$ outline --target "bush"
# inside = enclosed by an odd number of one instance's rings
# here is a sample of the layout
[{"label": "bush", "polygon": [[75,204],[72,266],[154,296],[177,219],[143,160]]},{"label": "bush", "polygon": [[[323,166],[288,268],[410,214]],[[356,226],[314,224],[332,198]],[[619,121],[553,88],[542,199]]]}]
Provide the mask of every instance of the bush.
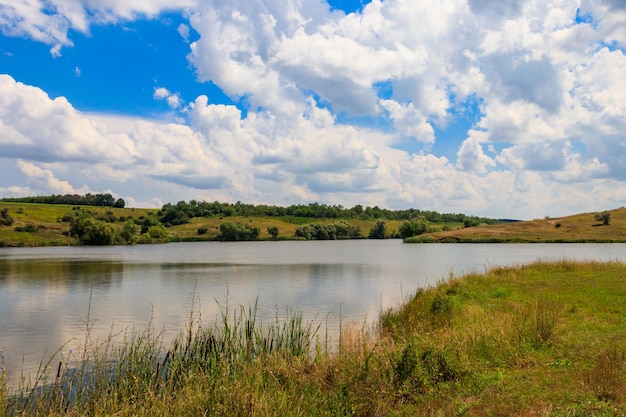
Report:
[{"label": "bush", "polygon": [[277,239],[278,235],[279,235],[279,231],[278,227],[274,226],[267,228],[267,232],[271,235],[273,239]]},{"label": "bush", "polygon": [[20,232],[35,233],[39,230],[38,229],[34,224],[30,223],[29,223],[22,227],[18,227],[20,226],[14,228],[15,231]]},{"label": "bush", "polygon": [[1,210],[0,211],[0,225],[10,226],[12,225],[14,220],[10,214],[8,214],[8,208],[6,207]]},{"label": "bush", "polygon": [[606,211],[602,212],[604,213],[599,213],[595,215],[595,220],[598,221],[602,222],[603,225],[608,225],[610,224],[611,216],[610,212]]},{"label": "bush", "polygon": [[229,222],[225,222],[220,224],[220,233],[219,239],[223,241],[248,241],[257,239],[260,233],[260,228],[251,226],[249,224],[235,223]]},{"label": "bush", "polygon": [[207,233],[208,232],[208,228],[206,227],[201,227],[197,229],[197,234],[199,235],[203,235]]},{"label": "bush", "polygon": [[386,226],[385,221],[379,220],[376,224],[371,230],[368,236],[371,239],[385,239],[386,235]]}]

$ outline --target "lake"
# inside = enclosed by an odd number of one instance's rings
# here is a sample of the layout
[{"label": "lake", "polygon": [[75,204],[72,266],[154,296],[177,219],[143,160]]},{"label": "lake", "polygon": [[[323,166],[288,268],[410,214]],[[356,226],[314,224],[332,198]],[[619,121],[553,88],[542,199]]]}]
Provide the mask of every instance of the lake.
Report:
[{"label": "lake", "polygon": [[253,306],[258,300],[257,321],[267,321],[277,317],[286,317],[288,311],[302,313],[305,321],[321,325],[320,337],[335,338],[340,324],[370,325],[376,321],[381,310],[396,306],[418,288],[431,286],[453,274],[484,271],[495,266],[529,263],[538,260],[626,260],[626,244],[405,244],[398,240],[355,240],[347,241],[220,242],[178,243],[155,245],[88,247],[2,248],[0,252],[0,344],[9,378],[36,370],[41,360],[46,359],[67,342],[63,349],[76,348],[84,337],[88,313],[93,336],[101,338],[126,329],[144,330],[151,324],[156,330],[165,329],[164,339],[169,342],[184,326],[192,309],[201,314],[203,325],[210,325],[221,316],[220,309]]}]

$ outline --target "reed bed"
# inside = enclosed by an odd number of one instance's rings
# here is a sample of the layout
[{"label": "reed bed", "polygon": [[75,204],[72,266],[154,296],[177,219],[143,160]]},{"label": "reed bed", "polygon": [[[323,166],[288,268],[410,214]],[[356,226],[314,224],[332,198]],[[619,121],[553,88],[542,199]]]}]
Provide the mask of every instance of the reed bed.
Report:
[{"label": "reed bed", "polygon": [[[278,317],[266,324],[256,323],[257,305],[229,310],[228,306],[222,310],[221,321],[205,328],[195,312],[190,313],[187,325],[166,349],[163,343],[163,333],[157,333],[150,326],[142,332],[111,333],[104,341],[91,340],[88,314],[83,345],[79,350],[66,350],[62,346],[46,363],[42,362],[33,379],[21,377],[17,388],[10,393],[6,385],[6,374],[2,362],[0,393],[0,416],[75,415],[102,415],[133,408],[137,404],[174,398],[192,380],[200,379],[217,386],[226,378],[234,377],[248,367],[257,365],[270,356],[288,361],[309,359],[319,327],[304,323],[301,314],[287,312],[284,320]],[[318,353],[322,347],[316,346]]]}]

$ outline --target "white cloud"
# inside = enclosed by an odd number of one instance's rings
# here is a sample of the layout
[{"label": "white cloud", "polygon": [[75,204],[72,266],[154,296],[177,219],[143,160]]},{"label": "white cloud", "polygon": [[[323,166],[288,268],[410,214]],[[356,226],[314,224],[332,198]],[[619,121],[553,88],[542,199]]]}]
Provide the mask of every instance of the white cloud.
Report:
[{"label": "white cloud", "polygon": [[[322,200],[347,205],[353,203],[427,208],[485,214],[513,210],[506,216],[541,216],[552,207],[568,213],[583,205],[585,190],[592,190],[607,203],[626,203],[607,190],[626,179],[626,75],[626,8],[618,1],[452,0],[448,1],[374,0],[359,13],[348,14],[331,10],[326,2],[221,0],[193,1],[145,0],[136,2],[95,0],[32,0],[17,3],[0,0],[0,27],[5,35],[28,37],[50,45],[53,56],[72,46],[70,30],[88,33],[91,25],[155,15],[167,10],[183,10],[190,23],[178,25],[178,33],[187,42],[192,28],[200,37],[190,45],[189,61],[200,82],[212,81],[234,100],[245,97],[245,113],[234,106],[212,104],[202,94],[186,106],[179,94],[160,86],[154,89],[153,97],[180,111],[181,121],[167,123],[77,112],[64,97],[51,99],[42,90],[15,82],[10,76],[0,76],[0,152],[33,164],[63,161],[90,178],[107,178],[122,184],[136,184],[172,199],[202,196],[275,203]],[[456,147],[443,156],[430,153],[447,146],[441,142],[447,127],[458,121],[467,102],[478,103],[476,118],[464,132],[454,132]],[[391,147],[400,138],[416,140],[428,150],[417,156]],[[577,13],[589,16],[589,23],[575,22]],[[147,194],[137,201],[149,201]]]},{"label": "white cloud", "polygon": [[179,93],[172,93],[167,89],[163,87],[158,87],[154,89],[153,97],[158,100],[165,100],[171,109],[176,109],[182,106],[182,100]]},{"label": "white cloud", "polygon": [[50,49],[50,53],[52,57],[57,58],[61,56],[62,55],[61,52],[62,45],[58,43],[57,43]]},{"label": "white cloud", "polygon": [[188,25],[182,23],[177,27],[177,31],[181,37],[182,37],[185,42],[189,42],[190,29]]},{"label": "white cloud", "polygon": [[44,189],[49,191],[54,194],[84,194],[90,191],[85,185],[79,189],[74,188],[69,182],[57,179],[51,170],[41,168],[32,163],[20,160],[18,160],[18,167],[23,174],[30,178],[32,182],[36,184],[38,189]]},{"label": "white cloud", "polygon": [[485,154],[479,142],[473,138],[467,138],[462,144],[457,154],[457,167],[465,171],[475,172],[483,175],[488,169],[486,168],[495,166],[495,162]]}]

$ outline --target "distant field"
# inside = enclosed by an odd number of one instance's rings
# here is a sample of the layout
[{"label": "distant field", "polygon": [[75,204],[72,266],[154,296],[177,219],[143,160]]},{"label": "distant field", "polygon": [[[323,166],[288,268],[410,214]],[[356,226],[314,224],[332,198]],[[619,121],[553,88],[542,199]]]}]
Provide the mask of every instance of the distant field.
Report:
[{"label": "distant field", "polygon": [[[410,243],[427,242],[491,242],[496,243],[521,242],[626,242],[626,207],[610,211],[610,223],[605,225],[595,219],[596,213],[585,213],[565,217],[470,227],[464,228],[462,223],[430,223],[429,227],[437,232],[423,234],[406,240]],[[6,208],[14,223],[9,226],[0,225],[0,246],[51,246],[80,244],[77,238],[67,236],[70,229],[69,217],[77,217],[84,212],[96,219],[105,219],[116,231],[120,231],[127,220],[140,220],[157,213],[159,209],[131,208],[0,202],[0,210]],[[260,228],[260,240],[272,239],[267,228],[276,227],[279,231],[278,239],[294,239],[296,228],[308,224],[327,224],[341,221],[353,226],[360,226],[362,237],[367,237],[377,220],[326,219],[233,216],[229,217],[194,217],[189,223],[166,228],[166,238],[159,241],[200,241],[213,240],[220,234],[219,225],[224,222],[241,223]],[[399,220],[385,220],[387,236],[395,236],[403,222]],[[206,228],[206,233],[198,234],[199,228]],[[28,226],[30,231],[17,231]]]},{"label": "distant field", "polygon": [[[10,226],[0,226],[0,246],[48,246],[71,245],[79,244],[77,239],[66,236],[70,228],[69,222],[63,220],[69,216],[76,216],[83,212],[87,213],[95,218],[112,216],[116,220],[109,223],[118,230],[122,228],[125,221],[129,219],[141,219],[158,212],[158,209],[101,207],[93,206],[80,206],[48,204],[0,202],[0,209],[7,207],[8,212],[15,222]],[[278,239],[293,239],[296,228],[305,224],[322,223],[334,223],[339,219],[298,219],[298,225],[290,219],[285,219],[277,217],[233,217],[202,217],[192,218],[189,223],[166,228],[167,236],[166,241],[175,241],[179,240],[192,241],[203,241],[215,239],[219,234],[219,225],[224,222],[243,223],[260,229],[260,239],[271,239],[267,227],[277,227],[279,231]],[[376,220],[341,220],[353,226],[360,226],[363,236],[367,237]],[[398,231],[402,221],[386,220],[386,226],[388,233],[393,234]],[[14,229],[31,225],[37,230],[33,232],[19,232]],[[206,228],[207,232],[201,235],[197,234],[199,228]]]},{"label": "distant field", "polygon": [[492,225],[487,225],[425,234],[406,240],[410,243],[425,242],[492,242],[496,243],[519,242],[540,242],[544,243],[553,242],[626,242],[626,207],[608,211],[610,215],[610,223],[605,225],[595,219],[596,213],[586,213],[556,218],[549,218],[513,223],[504,223]]}]

